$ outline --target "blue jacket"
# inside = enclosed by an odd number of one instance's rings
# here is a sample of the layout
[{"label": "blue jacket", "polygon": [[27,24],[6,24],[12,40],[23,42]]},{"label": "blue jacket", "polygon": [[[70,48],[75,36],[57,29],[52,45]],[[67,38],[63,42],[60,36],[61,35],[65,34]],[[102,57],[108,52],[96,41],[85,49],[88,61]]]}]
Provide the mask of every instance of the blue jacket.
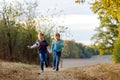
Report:
[{"label": "blue jacket", "polygon": [[52,42],[52,46],[51,44],[52,51],[58,51],[58,52],[62,51],[62,49],[64,46],[63,41],[59,39],[60,40],[53,40]]}]

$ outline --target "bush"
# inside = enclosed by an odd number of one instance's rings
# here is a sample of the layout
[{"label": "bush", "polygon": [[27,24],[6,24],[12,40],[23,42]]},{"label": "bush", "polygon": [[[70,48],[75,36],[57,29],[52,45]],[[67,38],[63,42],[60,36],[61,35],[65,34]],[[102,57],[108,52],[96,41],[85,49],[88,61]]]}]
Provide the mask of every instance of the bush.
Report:
[{"label": "bush", "polygon": [[116,63],[120,63],[120,39],[119,39],[115,42],[113,51],[112,60]]}]

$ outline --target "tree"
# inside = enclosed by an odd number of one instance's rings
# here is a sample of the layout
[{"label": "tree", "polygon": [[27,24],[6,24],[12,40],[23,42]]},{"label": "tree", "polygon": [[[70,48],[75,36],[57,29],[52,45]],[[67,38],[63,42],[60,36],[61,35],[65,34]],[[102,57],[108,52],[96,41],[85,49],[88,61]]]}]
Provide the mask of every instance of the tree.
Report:
[{"label": "tree", "polygon": [[[22,14],[18,12],[20,11],[16,10],[19,8],[14,6],[16,5],[11,5],[9,2],[7,5],[5,0],[3,2],[2,10],[1,11],[1,15],[3,19],[4,20],[0,20],[3,21],[3,24],[5,28],[4,28],[5,30],[4,34],[5,32],[5,39],[7,44],[6,48],[7,47],[9,51],[10,59],[13,60],[13,53],[14,47],[16,43],[16,39],[13,39],[13,35],[11,34],[14,34],[14,37],[17,36],[17,32],[14,32],[12,31],[16,31],[15,26],[16,26],[15,21],[17,17],[21,15]],[[13,29],[15,30],[12,30]]]},{"label": "tree", "polygon": [[[100,23],[100,25],[97,30],[98,33],[93,37],[96,41],[95,40],[95,44],[97,44],[97,48],[100,50],[101,54],[104,54],[107,50],[108,52],[110,51],[113,55],[113,56],[117,54],[117,52],[114,52],[120,47],[118,46],[114,46],[115,43],[116,45],[116,39],[118,42],[119,37],[118,37],[120,34],[120,15],[119,17],[120,13],[120,0],[97,0],[92,4],[92,8],[93,12],[99,15]],[[118,54],[119,56],[119,51]],[[119,58],[118,61],[119,63]]]},{"label": "tree", "polygon": [[79,58],[79,56],[78,52],[79,54],[78,49],[76,45],[75,41],[69,40],[71,41],[64,41],[63,55],[61,55],[67,58]]},{"label": "tree", "polygon": [[97,32],[92,38],[92,39],[94,42],[94,46],[101,51],[100,52],[101,55],[105,53],[106,52],[112,52],[113,50],[114,43],[118,35],[118,27],[114,22],[112,19],[109,19],[105,17],[101,17],[100,20],[101,21],[100,26],[96,28],[96,32]]}]

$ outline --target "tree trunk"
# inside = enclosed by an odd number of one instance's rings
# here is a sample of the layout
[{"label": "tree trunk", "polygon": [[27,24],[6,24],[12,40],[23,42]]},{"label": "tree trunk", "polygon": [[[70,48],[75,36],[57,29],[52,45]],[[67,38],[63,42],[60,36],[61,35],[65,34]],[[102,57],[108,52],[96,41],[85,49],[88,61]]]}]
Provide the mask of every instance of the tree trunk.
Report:
[{"label": "tree trunk", "polygon": [[9,40],[8,44],[10,57],[10,60],[13,61],[13,53],[12,44],[10,32],[8,32],[7,35]]},{"label": "tree trunk", "polygon": [[[12,43],[10,31],[10,24],[8,15],[5,13],[3,13],[3,19],[5,20],[5,24],[7,28],[7,32],[8,42],[8,46],[9,50],[10,60],[13,61],[13,54]],[[6,17],[5,18],[5,16],[6,16]]]}]

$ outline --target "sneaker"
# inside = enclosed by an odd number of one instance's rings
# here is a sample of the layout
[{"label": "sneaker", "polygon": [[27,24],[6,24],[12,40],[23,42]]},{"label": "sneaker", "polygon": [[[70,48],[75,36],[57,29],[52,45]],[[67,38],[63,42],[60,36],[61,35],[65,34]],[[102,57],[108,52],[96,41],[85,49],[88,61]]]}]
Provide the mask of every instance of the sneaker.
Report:
[{"label": "sneaker", "polygon": [[57,68],[53,67],[53,71],[54,70]]},{"label": "sneaker", "polygon": [[56,71],[59,71],[57,68]]},{"label": "sneaker", "polygon": [[41,70],[40,73],[43,73],[45,71]]},{"label": "sneaker", "polygon": [[48,64],[46,62],[45,67],[48,68]]}]

